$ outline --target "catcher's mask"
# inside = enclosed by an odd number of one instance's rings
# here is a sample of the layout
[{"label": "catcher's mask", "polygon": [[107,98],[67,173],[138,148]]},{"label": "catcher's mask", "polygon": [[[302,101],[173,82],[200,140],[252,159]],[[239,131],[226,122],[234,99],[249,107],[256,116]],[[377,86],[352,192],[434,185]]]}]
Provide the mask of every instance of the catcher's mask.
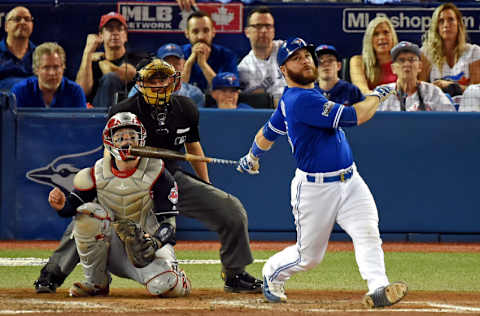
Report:
[{"label": "catcher's mask", "polygon": [[162,59],[156,58],[150,58],[142,62],[141,61],[137,67],[137,73],[136,78],[138,90],[143,96],[144,99],[148,104],[156,106],[162,106],[169,103],[171,94],[180,88],[180,73],[176,71],[174,67]]},{"label": "catcher's mask", "polygon": [[[103,143],[106,149],[111,153],[113,157],[119,160],[131,160],[137,158],[128,154],[128,149],[130,145],[134,145],[142,147],[145,146],[146,136],[146,130],[135,114],[128,112],[120,112],[111,117],[108,121],[103,131]],[[132,141],[137,144],[131,144]]]}]

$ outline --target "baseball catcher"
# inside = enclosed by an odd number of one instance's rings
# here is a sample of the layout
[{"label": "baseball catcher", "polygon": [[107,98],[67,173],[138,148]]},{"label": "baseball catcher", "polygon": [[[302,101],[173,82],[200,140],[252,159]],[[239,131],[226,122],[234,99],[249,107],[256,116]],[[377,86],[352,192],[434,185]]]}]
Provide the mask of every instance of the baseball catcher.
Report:
[{"label": "baseball catcher", "polygon": [[[227,292],[259,293],[262,289],[262,282],[249,274],[244,268],[254,261],[249,244],[247,213],[238,198],[211,185],[206,162],[202,161],[191,162],[195,175],[186,172],[181,169],[177,159],[164,159],[165,167],[173,176],[179,190],[179,198],[177,208],[181,215],[198,220],[211,230],[217,233],[221,244],[220,257],[222,264],[221,275],[225,282],[223,289]],[[143,59],[137,66],[136,84],[140,93],[110,107],[109,117],[114,118],[119,112],[129,112],[135,114],[142,123],[149,136],[144,145],[178,151],[185,149],[185,153],[205,157],[200,141],[199,128],[199,111],[189,98],[174,93],[179,87],[180,77],[173,66],[158,58]],[[74,241],[70,238],[73,225],[69,225],[63,236],[59,246],[42,269],[39,278],[34,284],[37,293],[48,293],[55,292],[57,287],[61,285],[68,274],[72,272],[79,259]],[[120,151],[109,145],[112,151],[116,151],[125,156],[128,152]],[[154,236],[141,225],[150,236]]]},{"label": "baseball catcher", "polygon": [[49,195],[49,204],[63,217],[75,216],[73,230],[76,246],[84,272],[85,280],[81,282],[75,282],[70,289],[70,296],[80,297],[87,296],[108,295],[111,281],[110,273],[134,280],[144,285],[151,294],[167,297],[187,296],[190,292],[191,286],[185,272],[179,269],[173,246],[176,242],[175,235],[175,217],[178,213],[176,206],[178,198],[177,186],[172,176],[164,167],[164,163],[161,159],[143,158],[130,156],[128,151],[129,146],[144,146],[146,138],[145,128],[134,113],[122,112],[109,119],[103,131],[103,142],[106,150],[103,158],[97,161],[94,167],[81,170],[74,178],[74,189],[67,197],[60,189],[54,188]]}]

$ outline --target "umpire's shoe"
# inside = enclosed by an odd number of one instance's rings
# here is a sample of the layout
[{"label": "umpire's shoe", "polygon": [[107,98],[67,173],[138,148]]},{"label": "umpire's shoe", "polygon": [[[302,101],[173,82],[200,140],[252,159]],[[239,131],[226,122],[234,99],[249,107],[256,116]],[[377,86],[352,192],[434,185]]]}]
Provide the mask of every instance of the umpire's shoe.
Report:
[{"label": "umpire's shoe", "polygon": [[225,280],[224,291],[231,293],[262,293],[262,286],[263,282],[255,278],[249,274],[245,271],[239,273],[235,273],[230,275],[226,275],[223,271],[222,274],[222,279]]},{"label": "umpire's shoe", "polygon": [[365,295],[363,301],[364,305],[371,308],[376,308],[381,307],[390,306],[397,303],[405,297],[408,291],[408,287],[406,283],[402,282],[396,282],[376,289],[373,293]]},{"label": "umpire's shoe", "polygon": [[44,279],[40,278],[33,283],[36,293],[40,294],[43,293],[54,293],[56,292],[56,288],[60,285],[53,282],[46,279]]},{"label": "umpire's shoe", "polygon": [[94,285],[88,282],[75,282],[72,286],[69,291],[69,295],[72,297],[79,297],[102,296],[107,296],[109,293],[109,285],[108,283],[105,287],[97,286],[99,285]]},{"label": "umpire's shoe", "polygon": [[273,303],[279,303],[286,302],[287,300],[287,296],[285,295],[284,284],[283,282],[270,282],[267,277],[264,276],[264,280],[263,291],[264,296],[267,301]]},{"label": "umpire's shoe", "polygon": [[[51,265],[47,264],[46,266],[42,268],[39,278],[33,283],[36,293],[55,293],[57,288],[62,284],[66,277],[66,275],[60,271],[59,267],[55,265]],[[54,272],[49,271],[53,270]]]}]

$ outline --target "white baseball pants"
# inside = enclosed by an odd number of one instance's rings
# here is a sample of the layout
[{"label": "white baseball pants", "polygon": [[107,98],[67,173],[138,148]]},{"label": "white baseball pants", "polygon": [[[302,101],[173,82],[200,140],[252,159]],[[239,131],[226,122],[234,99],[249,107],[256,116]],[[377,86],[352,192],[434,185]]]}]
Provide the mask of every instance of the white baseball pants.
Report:
[{"label": "white baseball pants", "polygon": [[297,235],[297,242],[269,258],[263,268],[263,275],[273,282],[285,282],[295,273],[311,269],[322,261],[326,251],[330,235],[336,221],[353,240],[356,260],[362,278],[367,281],[369,293],[373,292],[376,288],[390,284],[385,271],[384,258],[378,226],[378,213],[373,197],[365,182],[355,168],[352,177],[344,182],[321,183],[323,176],[319,174],[315,174],[316,183],[307,181],[306,173],[298,169],[291,183],[291,196],[292,212],[295,220]]}]

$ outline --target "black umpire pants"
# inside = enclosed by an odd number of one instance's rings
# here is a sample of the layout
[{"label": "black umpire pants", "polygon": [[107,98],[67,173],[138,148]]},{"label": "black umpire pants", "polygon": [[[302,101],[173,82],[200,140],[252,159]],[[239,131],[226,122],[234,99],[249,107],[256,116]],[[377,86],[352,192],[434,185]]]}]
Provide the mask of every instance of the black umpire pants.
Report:
[{"label": "black umpire pants", "polygon": [[[220,258],[224,269],[236,272],[244,269],[245,266],[253,262],[253,258],[249,243],[247,214],[239,199],[180,170],[176,170],[173,175],[178,186],[179,194],[178,208],[180,215],[196,219],[205,224],[209,229],[218,233],[221,245],[220,252]],[[68,276],[79,262],[79,257],[76,250],[75,242],[72,236],[73,221],[68,226],[61,239],[59,246],[50,257],[48,262],[42,270],[56,275],[59,267],[62,275],[62,280]]]}]

